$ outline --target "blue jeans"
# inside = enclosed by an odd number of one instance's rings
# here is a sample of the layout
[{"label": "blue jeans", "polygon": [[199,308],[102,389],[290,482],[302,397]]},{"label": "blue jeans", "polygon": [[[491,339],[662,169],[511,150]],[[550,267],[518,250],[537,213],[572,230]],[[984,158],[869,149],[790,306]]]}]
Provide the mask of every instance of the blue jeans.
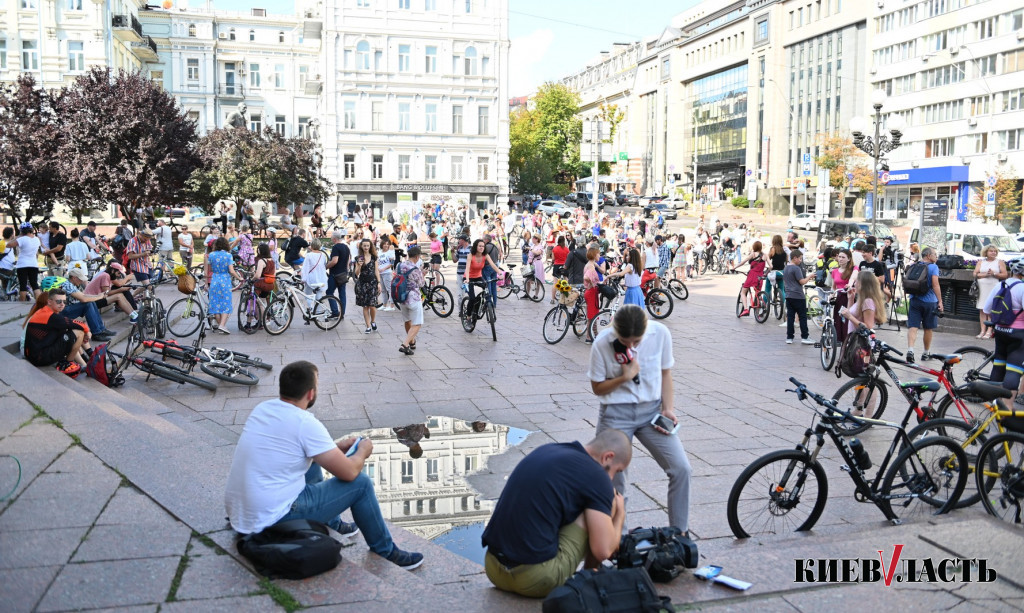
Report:
[{"label": "blue jeans", "polygon": [[[340,315],[343,317],[347,309],[346,286],[338,286],[335,281],[334,275],[328,274],[327,289],[327,295],[333,295],[337,289],[337,295],[341,304],[341,311]],[[332,315],[337,316],[339,315],[333,302],[331,301]]]},{"label": "blue jeans", "polygon": [[496,308],[497,302],[497,272],[488,265],[485,265],[482,272],[483,280],[488,283],[488,290],[490,294],[490,300],[493,306]]},{"label": "blue jeans", "polygon": [[337,530],[340,524],[340,514],[351,507],[353,517],[370,549],[383,556],[390,554],[394,545],[381,513],[372,482],[363,472],[353,481],[347,482],[338,478],[324,479],[322,468],[314,461],[305,475],[306,486],[293,503],[291,509],[280,521],[295,519],[310,519],[320,521]]},{"label": "blue jeans", "polygon": [[97,334],[106,330],[96,305],[93,303],[81,303],[70,304],[65,307],[61,314],[72,319],[80,317],[84,315],[91,334]]},{"label": "blue jeans", "polygon": [[786,298],[782,275],[782,271],[769,271],[764,287],[768,301],[771,302],[772,298],[773,281],[781,297],[784,305]]}]

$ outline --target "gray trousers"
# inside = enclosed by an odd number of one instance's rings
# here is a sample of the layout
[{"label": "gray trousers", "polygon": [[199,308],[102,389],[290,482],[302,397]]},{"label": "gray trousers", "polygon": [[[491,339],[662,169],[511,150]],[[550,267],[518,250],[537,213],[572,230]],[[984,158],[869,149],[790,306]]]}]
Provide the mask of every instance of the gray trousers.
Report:
[{"label": "gray trousers", "polygon": [[[635,435],[669,478],[668,495],[668,509],[670,524],[686,532],[688,527],[691,467],[682,443],[677,435],[666,435],[657,431],[650,423],[653,418],[661,410],[661,400],[637,404],[613,404],[601,405],[597,427],[597,434],[608,428],[620,429],[631,441]],[[626,487],[627,470],[615,476],[613,482],[615,489],[628,498]]]}]

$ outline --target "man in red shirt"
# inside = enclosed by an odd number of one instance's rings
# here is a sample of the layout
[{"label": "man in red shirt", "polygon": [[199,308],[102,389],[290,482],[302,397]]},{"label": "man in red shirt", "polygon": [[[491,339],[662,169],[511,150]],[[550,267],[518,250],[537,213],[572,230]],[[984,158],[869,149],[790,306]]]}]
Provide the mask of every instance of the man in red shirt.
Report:
[{"label": "man in red shirt", "polygon": [[26,327],[24,353],[27,360],[35,366],[47,366],[56,363],[59,370],[70,376],[76,376],[86,363],[81,351],[89,336],[87,327],[61,314],[67,303],[67,295],[63,288],[58,287],[48,291],[47,305],[30,314]]}]

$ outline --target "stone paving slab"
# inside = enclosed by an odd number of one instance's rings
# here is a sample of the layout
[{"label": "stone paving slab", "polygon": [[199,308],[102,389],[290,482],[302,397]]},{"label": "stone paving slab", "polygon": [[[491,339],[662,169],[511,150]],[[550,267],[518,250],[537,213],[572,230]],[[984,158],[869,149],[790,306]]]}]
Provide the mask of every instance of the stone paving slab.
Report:
[{"label": "stone paving slab", "polygon": [[60,572],[38,607],[38,611],[43,612],[73,609],[109,607],[163,602],[166,598],[179,562],[179,556],[147,559],[95,562],[67,565]]},{"label": "stone paving slab", "polygon": [[35,606],[43,597],[61,567],[56,565],[50,566],[0,570],[0,602],[4,603],[5,610],[14,613],[33,611]]},{"label": "stone paving slab", "polygon": [[198,539],[193,539],[189,552],[189,560],[176,595],[177,601],[222,599],[228,597],[243,597],[261,590],[256,576],[230,556],[203,544]]},{"label": "stone paving slab", "polygon": [[160,608],[161,613],[236,613],[242,611],[249,613],[276,613],[285,610],[276,604],[271,597],[264,595],[257,596],[213,599],[203,600],[192,600],[178,601],[162,604]]}]

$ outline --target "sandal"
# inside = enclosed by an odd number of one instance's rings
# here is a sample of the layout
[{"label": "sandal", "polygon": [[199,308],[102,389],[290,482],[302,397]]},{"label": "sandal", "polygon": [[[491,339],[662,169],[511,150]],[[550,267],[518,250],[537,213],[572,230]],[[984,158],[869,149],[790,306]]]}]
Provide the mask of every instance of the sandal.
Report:
[{"label": "sandal", "polygon": [[413,351],[410,347],[404,344],[402,344],[399,349],[399,353],[400,352],[407,355],[412,355]]}]

